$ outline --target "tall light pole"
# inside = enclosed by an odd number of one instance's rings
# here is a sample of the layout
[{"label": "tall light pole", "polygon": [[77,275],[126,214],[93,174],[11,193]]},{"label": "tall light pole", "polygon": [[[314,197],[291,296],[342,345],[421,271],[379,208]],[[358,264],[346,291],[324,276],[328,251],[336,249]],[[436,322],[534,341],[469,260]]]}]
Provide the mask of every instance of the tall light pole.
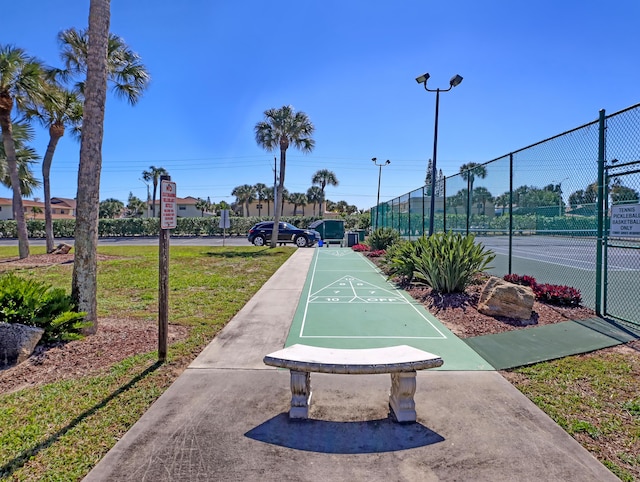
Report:
[{"label": "tall light pole", "polygon": [[151,203],[150,189],[149,184],[144,179],[140,178],[139,180],[145,184],[147,189],[147,197],[146,204],[147,208],[146,211],[147,218],[151,217],[150,216],[150,201]]},{"label": "tall light pole", "polygon": [[434,90],[427,87],[427,82],[430,77],[430,73],[426,73],[416,78],[416,82],[423,84],[426,91],[432,92],[436,92],[435,120],[434,129],[434,141],[432,162],[431,183],[430,215],[429,230],[429,236],[433,235],[434,229],[435,194],[435,187],[437,171],[436,165],[437,161],[437,147],[438,125],[439,103],[439,96],[440,92],[447,92],[461,83],[463,79],[460,75],[457,74],[450,79],[450,85],[448,89],[440,89],[438,88]]},{"label": "tall light pole", "polygon": [[377,159],[378,158],[374,157],[371,160],[373,161],[375,165],[379,167],[379,177],[378,182],[377,199],[376,210],[375,229],[379,228],[378,227],[379,204],[380,193],[381,177],[381,171],[382,167],[387,165],[391,163],[390,162],[389,160],[381,164],[377,164]]}]

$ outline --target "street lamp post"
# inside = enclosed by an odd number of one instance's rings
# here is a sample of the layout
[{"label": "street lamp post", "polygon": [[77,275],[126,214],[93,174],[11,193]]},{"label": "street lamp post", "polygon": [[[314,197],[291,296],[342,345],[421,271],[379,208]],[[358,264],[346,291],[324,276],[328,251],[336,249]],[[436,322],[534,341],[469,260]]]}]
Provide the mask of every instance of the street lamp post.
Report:
[{"label": "street lamp post", "polygon": [[378,158],[374,157],[371,160],[373,161],[375,165],[379,167],[379,177],[378,182],[377,199],[376,210],[375,229],[379,228],[378,227],[379,204],[380,193],[381,177],[381,171],[382,167],[387,165],[390,164],[390,160],[386,160],[386,162],[379,164],[377,163],[377,159]]},{"label": "street lamp post", "polygon": [[141,178],[139,180],[145,184],[147,189],[147,199],[146,203],[147,209],[146,208],[147,213],[146,214],[148,219],[150,216],[150,201],[151,203],[150,189],[149,184]]},{"label": "street lamp post", "polygon": [[429,236],[433,235],[434,229],[435,194],[436,189],[435,189],[437,170],[436,166],[437,160],[437,144],[438,128],[439,106],[439,96],[440,92],[447,92],[461,83],[463,79],[460,75],[457,74],[450,79],[450,85],[448,89],[442,89],[438,88],[434,90],[427,87],[427,82],[430,77],[430,73],[426,73],[416,78],[416,82],[423,84],[426,91],[431,92],[436,92],[435,120],[434,127],[434,139],[432,163],[431,182],[430,214],[429,229]]}]

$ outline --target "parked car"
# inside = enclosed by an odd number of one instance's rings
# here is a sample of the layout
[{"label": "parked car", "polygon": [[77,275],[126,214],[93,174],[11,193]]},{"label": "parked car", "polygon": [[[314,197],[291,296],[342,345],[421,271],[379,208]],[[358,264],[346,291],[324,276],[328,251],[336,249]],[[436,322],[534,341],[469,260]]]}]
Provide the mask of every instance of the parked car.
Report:
[{"label": "parked car", "polygon": [[[296,246],[301,247],[314,246],[321,238],[319,232],[312,229],[300,229],[289,223],[283,222],[279,222],[278,243],[295,243]],[[263,246],[271,239],[273,228],[273,221],[267,221],[258,223],[250,228],[248,235],[248,241],[256,246]]]}]

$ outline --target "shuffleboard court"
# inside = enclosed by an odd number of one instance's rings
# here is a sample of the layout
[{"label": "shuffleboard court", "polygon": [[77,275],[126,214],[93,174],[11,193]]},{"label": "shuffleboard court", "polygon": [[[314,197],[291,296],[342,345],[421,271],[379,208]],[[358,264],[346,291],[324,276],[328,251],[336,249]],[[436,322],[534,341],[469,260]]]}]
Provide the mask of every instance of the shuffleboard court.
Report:
[{"label": "shuffleboard court", "polygon": [[439,370],[492,370],[492,366],[453,334],[422,306],[403,291],[398,289],[364,256],[348,248],[317,248],[314,256],[287,340],[287,346],[298,343],[322,347],[347,348],[372,348],[406,344],[441,356],[445,362]]}]

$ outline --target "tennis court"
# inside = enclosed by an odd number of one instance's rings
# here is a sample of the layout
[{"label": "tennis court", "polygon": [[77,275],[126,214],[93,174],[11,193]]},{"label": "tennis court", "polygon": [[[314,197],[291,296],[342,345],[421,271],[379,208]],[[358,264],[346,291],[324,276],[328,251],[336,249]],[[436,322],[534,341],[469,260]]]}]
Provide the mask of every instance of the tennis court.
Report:
[{"label": "tennis court", "polygon": [[315,346],[342,348],[371,348],[406,344],[441,356],[445,362],[439,370],[492,370],[492,366],[460,340],[408,294],[392,285],[367,258],[349,248],[332,248],[317,248],[305,284],[287,340],[287,346],[299,343]]},{"label": "tennis court", "polygon": [[[532,276],[541,283],[568,285],[580,290],[582,297],[582,305],[595,309],[596,301],[597,243],[594,237],[579,237],[532,235],[530,236],[513,236],[512,241],[512,273]],[[616,315],[626,319],[637,317],[637,306],[627,300],[640,300],[640,249],[608,248],[606,270],[606,288],[609,307],[615,306]],[[496,258],[492,263],[491,273],[497,276],[502,276],[508,272],[509,236],[477,236],[475,240],[496,253]]]}]

